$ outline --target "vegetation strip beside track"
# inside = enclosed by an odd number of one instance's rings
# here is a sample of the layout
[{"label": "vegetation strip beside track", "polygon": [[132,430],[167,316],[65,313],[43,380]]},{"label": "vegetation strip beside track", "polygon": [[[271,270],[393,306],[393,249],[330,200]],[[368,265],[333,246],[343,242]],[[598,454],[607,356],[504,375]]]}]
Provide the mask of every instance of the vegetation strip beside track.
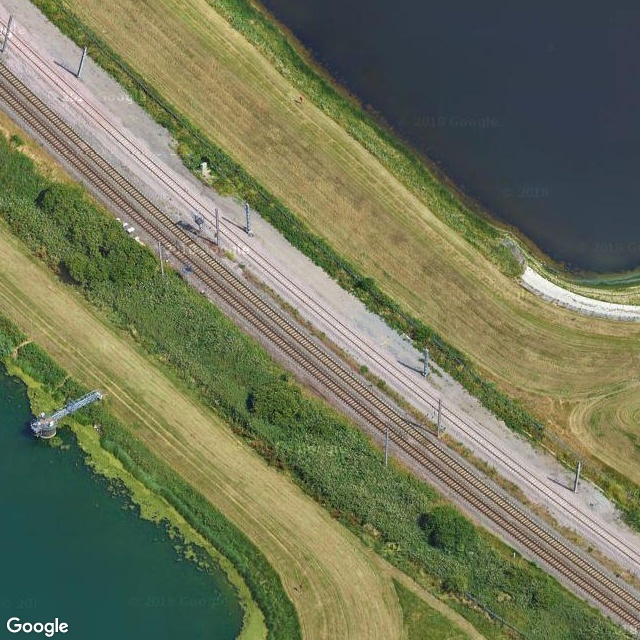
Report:
[{"label": "vegetation strip beside track", "polygon": [[[438,334],[416,318],[416,303],[422,309],[422,301],[414,300],[409,304],[414,317],[405,312],[370,279],[362,276],[358,269],[341,258],[322,240],[312,235],[306,226],[217,147],[204,139],[197,129],[180,116],[99,38],[57,0],[35,1],[59,27],[81,44],[90,43],[91,55],[127,88],[131,93],[155,118],[175,135],[186,163],[195,169],[202,158],[208,158],[217,177],[216,186],[235,192],[248,200],[289,239],[392,326],[411,336],[419,346],[427,344],[436,360],[511,428],[536,440],[545,432],[540,422],[475,370],[466,356],[443,341]],[[277,61],[276,67],[295,82],[308,82],[313,100],[375,155],[383,153],[379,158],[388,169],[423,197],[433,210],[444,205],[445,216],[450,215],[455,231],[465,233],[464,216],[446,198],[440,199],[442,186],[429,177],[420,188],[420,174],[428,175],[418,161],[409,154],[405,170],[398,172],[398,160],[406,151],[323,80],[311,80],[314,74],[264,16],[243,0],[226,0],[211,4],[273,61]],[[581,433],[593,452],[610,464],[583,464],[583,474],[596,481],[610,498],[617,502],[631,525],[640,529],[640,488],[612,468],[620,469],[627,457],[618,456],[612,448],[628,443],[623,434],[634,424],[626,419],[604,443],[594,440],[589,422],[598,419],[597,398],[588,406],[590,413],[578,412],[569,420],[576,435]],[[585,454],[576,454],[564,443],[552,437],[551,448],[570,465]],[[472,244],[482,244],[482,228],[492,228],[484,223],[477,227],[471,223]],[[534,391],[534,404],[542,405],[541,415],[548,410],[550,392],[544,392],[541,400]],[[510,254],[502,242],[503,236],[499,234],[491,241],[503,256]],[[606,403],[626,402],[627,394],[606,394]],[[498,376],[509,389],[516,379],[510,371]],[[548,325],[532,326],[527,331],[528,339]],[[626,464],[623,470],[637,480],[634,464]],[[500,344],[519,344],[526,339],[519,335]],[[597,343],[604,349],[616,348],[616,340],[602,344],[598,337]],[[598,351],[598,346],[590,343],[584,352],[591,356]],[[564,373],[570,365],[581,372],[586,366],[565,362]],[[525,324],[517,323],[520,333],[533,317],[527,314]],[[421,190],[435,189],[432,199]],[[601,375],[591,375],[588,380],[605,380]],[[88,9],[92,2],[73,2]],[[499,368],[501,372],[508,359],[501,358]],[[492,317],[502,317],[504,311],[492,312]],[[546,315],[557,315],[556,310],[545,310]],[[608,370],[622,373],[622,369],[616,366]],[[348,111],[351,121],[345,122],[343,117]],[[473,339],[473,345],[489,343]],[[553,348],[554,359],[562,352]],[[459,279],[459,274],[452,274],[454,282]],[[586,341],[593,343],[595,334]],[[532,380],[540,374],[532,372]],[[441,263],[433,275],[441,270]]]},{"label": "vegetation strip beside track", "polygon": [[[632,554],[634,551],[627,546],[625,550],[626,545],[622,544],[618,546],[622,554],[623,553],[628,553],[630,550]],[[45,61],[39,59],[37,64],[42,65],[41,69],[45,74],[47,73]],[[590,520],[588,516],[585,518],[580,518],[583,523],[587,526],[591,527],[592,525]],[[65,82],[67,89],[71,91],[71,95],[75,94],[71,83]],[[456,421],[456,417],[446,410],[443,412],[443,416],[450,415],[448,416]],[[17,43],[14,39],[14,46],[23,47],[26,45],[19,41]],[[608,537],[612,543],[616,542],[608,536],[608,532],[604,532],[604,535]],[[227,236],[230,232],[233,233],[233,229],[226,229],[226,234]],[[34,61],[37,60],[37,54],[33,59]],[[602,527],[596,527],[595,532]],[[196,208],[198,208],[199,204],[195,204]],[[630,561],[631,559],[629,555]],[[91,108],[88,109],[91,110]],[[431,406],[434,407],[434,405]]]},{"label": "vegetation strip beside track", "polygon": [[[302,421],[304,412],[296,416],[295,411],[296,401],[296,395],[288,384],[282,381],[274,385],[268,385],[268,390],[260,389],[260,384],[254,391],[250,392],[249,399],[245,398],[245,403],[249,402],[250,406],[248,415],[246,409],[242,410],[242,404],[234,406],[227,405],[227,410],[231,409],[230,415],[235,418],[236,424],[240,424],[250,438],[253,438],[256,433],[256,428],[260,433],[260,419],[256,424],[255,420],[262,412],[266,411],[265,418],[268,416],[268,422],[272,424],[271,429],[273,429],[273,425],[274,419],[276,424],[280,423],[280,429],[289,425],[293,422]],[[27,219],[22,219],[21,212],[12,206],[12,210],[8,213],[10,220],[14,215],[18,215],[13,220],[12,225],[14,228],[21,229],[29,234],[30,240],[43,248],[47,254],[53,248],[54,254],[58,256],[54,263],[58,264],[59,259],[63,261],[59,264],[67,264],[67,268],[72,277],[84,283],[87,293],[90,297],[99,294],[99,299],[106,295],[106,299],[103,299],[102,304],[109,307],[115,305],[115,310],[125,302],[136,305],[131,299],[132,293],[131,289],[127,291],[126,301],[109,300],[109,294],[99,282],[105,275],[104,273],[88,272],[83,271],[82,266],[82,259],[83,251],[79,246],[76,250],[66,249],[72,253],[64,258],[65,252],[61,246],[57,244],[60,240],[60,230],[56,232],[53,228],[49,229],[49,233],[45,234],[48,240],[40,234],[45,230],[41,228],[38,232],[38,226],[44,222],[43,220],[34,228],[29,231],[23,226],[29,218],[28,212],[23,214],[27,215]],[[278,433],[276,428],[276,432],[272,434],[271,438],[267,437],[266,448],[263,452],[267,454],[273,460],[280,460],[282,464],[292,465],[292,471],[294,471],[294,475],[310,489],[314,495],[318,495],[319,486],[314,483],[321,479],[317,475],[318,471],[326,472],[331,471],[326,468],[326,460],[321,470],[313,467],[314,460],[313,449],[309,449],[309,443],[303,445],[299,451],[287,451],[287,444],[282,440],[273,441],[272,438]],[[52,188],[47,191],[38,199],[40,206],[46,209],[49,222],[44,224],[58,224],[75,225],[79,224],[78,215],[81,210],[82,215],[82,226],[88,225],[91,218],[89,212],[84,210],[84,207],[77,200],[79,194],[68,193],[58,188]],[[120,230],[121,241],[128,243],[128,251],[129,255],[128,270],[134,269],[133,273],[130,273],[129,278],[133,276],[134,280],[126,279],[129,285],[134,284],[143,290],[137,292],[139,294],[145,291],[150,287],[154,288],[152,281],[153,279],[149,271],[149,266],[145,259],[137,268],[132,261],[135,257],[137,252],[142,252],[139,259],[142,260],[143,255],[151,256],[146,251],[138,247],[128,239],[122,236],[122,232]],[[184,354],[191,352],[193,348],[180,350],[180,357],[183,363],[189,370],[184,374],[193,376],[195,372],[191,370],[194,364],[184,360]],[[136,333],[142,332],[144,336],[144,322],[140,325],[142,318],[138,317],[134,322],[132,315],[130,319],[124,323],[129,326],[132,321],[136,329]],[[342,511],[337,504],[334,508],[338,508],[338,515],[342,514],[353,527],[355,522],[350,521],[351,516],[348,514],[357,507],[351,503],[349,510]],[[392,535],[390,539],[388,525],[382,528],[385,544],[404,538]],[[339,492],[346,490],[349,484],[349,480],[346,477],[344,483],[339,483],[333,486],[333,491],[338,490]],[[362,534],[360,527],[367,523],[369,517],[362,520],[363,514],[355,519],[360,524],[355,527]],[[327,486],[320,493],[326,502],[332,494],[331,490],[327,493]],[[93,242],[99,241],[100,235],[93,225],[89,225],[89,228],[94,229],[93,234],[98,233],[97,237],[88,238]],[[166,288],[171,280],[160,280],[159,285]],[[373,490],[377,482],[367,482],[368,490]],[[127,313],[122,307],[119,311],[116,315],[124,313],[125,317],[131,313],[131,308]],[[42,244],[43,242],[50,243],[55,243],[47,249]],[[219,400],[215,403],[224,409],[226,405]],[[488,561],[490,566],[495,566],[496,559],[500,556],[495,556],[493,562]],[[482,582],[477,585],[480,588],[486,589],[487,585]],[[316,481],[310,486],[307,484],[315,475]],[[207,384],[206,388],[209,390],[207,395],[213,392],[213,388]],[[381,526],[374,517],[373,526],[378,530],[376,525]],[[411,519],[409,516],[409,521],[404,523],[411,529]],[[206,326],[206,321],[204,324],[195,322],[195,326]],[[198,302],[203,300],[196,294],[191,294],[191,296],[195,295]],[[161,348],[153,339],[151,344],[156,344],[155,349]],[[202,376],[202,370],[197,374],[196,381]],[[595,622],[593,620],[590,628],[597,629],[597,625],[594,627]],[[213,313],[212,308],[207,306],[209,314]],[[281,408],[276,409],[272,406],[273,402]],[[379,460],[379,454],[374,454],[374,459]],[[71,237],[75,237],[75,232],[69,231]],[[341,442],[345,441],[344,437],[335,440]],[[256,375],[255,367],[252,371],[252,376]],[[147,337],[143,338],[146,342],[150,337],[147,333]],[[265,437],[267,432],[262,431],[262,437]],[[415,537],[415,532],[406,537]],[[383,492],[387,493],[388,486],[384,488]],[[410,557],[417,552],[414,548]],[[416,483],[412,486],[423,486],[419,483]],[[392,520],[396,520],[399,514],[396,514]],[[367,474],[361,473],[359,477],[363,477]],[[399,523],[395,523],[391,528],[393,529]],[[257,444],[260,449],[265,445]],[[366,505],[360,504],[358,508],[364,507]],[[425,552],[423,548],[418,556]],[[414,520],[413,527],[418,526]],[[408,480],[404,474],[400,476]],[[312,431],[318,430],[318,425]],[[404,514],[405,519],[410,514]],[[401,562],[406,562],[407,556]],[[458,566],[454,571],[460,571]],[[495,593],[489,600],[495,598]],[[504,615],[509,616],[508,610]],[[114,222],[114,229],[118,229]],[[174,353],[172,359],[178,355]],[[468,571],[467,569],[467,579],[469,581]],[[31,236],[30,233],[35,233],[35,236]],[[387,534],[384,533],[384,529],[387,529]],[[418,513],[414,516],[417,520]],[[302,454],[302,458],[296,457]],[[483,601],[487,600],[483,595]],[[321,451],[317,451],[314,453],[321,453]],[[445,573],[447,571],[445,562]],[[86,237],[85,232],[82,237]],[[530,589],[531,585],[526,585]],[[110,239],[114,241],[115,237]],[[595,637],[590,634],[589,637]],[[289,413],[294,410],[293,414]],[[62,215],[62,219],[58,218]],[[180,334],[180,330],[176,333]],[[172,339],[176,339],[174,335]],[[280,414],[284,411],[284,415]],[[271,444],[267,444],[270,440]],[[389,473],[385,470],[385,474]],[[209,400],[211,403],[211,396]],[[32,226],[27,224],[28,227]]]}]

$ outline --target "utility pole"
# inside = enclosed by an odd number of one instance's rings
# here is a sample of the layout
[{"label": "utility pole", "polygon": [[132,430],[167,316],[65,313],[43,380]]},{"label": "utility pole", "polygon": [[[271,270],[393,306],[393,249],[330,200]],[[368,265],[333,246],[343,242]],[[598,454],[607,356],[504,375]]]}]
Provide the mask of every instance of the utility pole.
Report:
[{"label": "utility pole", "polygon": [[389,429],[387,426],[385,433],[385,466],[389,465],[388,464],[388,457],[389,437]]},{"label": "utility pole", "polygon": [[5,53],[8,45],[11,30],[13,22],[13,15],[10,15],[8,21],[6,30],[2,46],[0,53]]},{"label": "utility pole", "polygon": [[220,228],[219,213],[218,208],[215,208],[215,217],[216,239],[216,244],[219,249],[221,244],[220,232]]},{"label": "utility pole", "polygon": [[575,475],[573,491],[575,493],[577,493],[579,478],[581,470],[581,461],[578,461]]},{"label": "utility pole", "polygon": [[250,208],[248,203],[245,203],[246,224],[246,228],[245,229],[247,234],[251,237],[253,236],[252,228],[251,227]]},{"label": "utility pole", "polygon": [[164,268],[163,254],[162,250],[162,246],[160,241],[158,241],[158,249],[162,276],[164,276],[165,275]]},{"label": "utility pole", "polygon": [[76,76],[79,80],[80,79],[84,64],[87,53],[88,48],[86,45],[83,49],[83,50],[81,58]]},{"label": "utility pole", "polygon": [[441,423],[442,411],[442,402],[440,397],[438,400],[437,428],[437,435],[439,439],[441,435],[443,431]]},{"label": "utility pole", "polygon": [[425,347],[424,352],[423,377],[427,377],[429,373],[429,350]]}]

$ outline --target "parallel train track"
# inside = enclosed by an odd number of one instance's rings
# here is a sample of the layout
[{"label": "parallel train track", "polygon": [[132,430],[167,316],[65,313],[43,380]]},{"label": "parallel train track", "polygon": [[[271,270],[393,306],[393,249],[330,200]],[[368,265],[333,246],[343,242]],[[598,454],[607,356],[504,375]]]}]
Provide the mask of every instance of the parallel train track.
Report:
[{"label": "parallel train track", "polygon": [[59,117],[17,79],[4,65],[0,64],[0,97],[27,124],[99,192],[133,220],[152,237],[164,244],[176,258],[191,265],[195,276],[247,322],[302,368],[323,388],[329,391],[381,433],[388,431],[390,440],[413,459],[434,475],[461,499],[498,525],[512,538],[627,625],[640,630],[640,600],[548,531],[465,466],[433,438],[409,422],[339,362],[260,297],[143,195],[123,176],[88,145]]}]

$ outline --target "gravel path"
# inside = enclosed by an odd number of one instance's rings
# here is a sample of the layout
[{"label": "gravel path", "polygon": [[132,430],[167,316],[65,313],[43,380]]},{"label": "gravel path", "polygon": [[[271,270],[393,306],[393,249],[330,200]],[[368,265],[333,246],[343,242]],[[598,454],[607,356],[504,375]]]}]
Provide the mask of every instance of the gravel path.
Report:
[{"label": "gravel path", "polygon": [[[191,175],[174,152],[174,145],[167,132],[155,124],[118,86],[88,58],[81,82],[65,69],[76,69],[80,56],[79,48],[65,38],[31,5],[21,0],[0,0],[0,19],[5,25],[9,12],[15,15],[16,38],[11,41],[5,60],[8,67],[39,95],[103,156],[128,177],[134,185],[177,220],[193,226],[196,210],[207,220],[202,233],[213,240],[214,211],[217,207],[221,214],[221,245],[235,255],[237,261],[293,306],[318,329],[425,414],[435,420],[438,399],[442,400],[444,425],[448,434],[496,469],[505,478],[519,486],[529,499],[544,506],[561,525],[579,532],[586,542],[640,578],[640,537],[622,523],[618,512],[596,487],[582,480],[577,494],[572,491],[572,473],[547,454],[533,449],[530,444],[510,431],[446,373],[433,366],[429,377],[422,377],[422,354],[374,315],[289,244],[257,214],[252,214],[253,238],[244,233],[245,215],[241,201],[220,197]],[[543,286],[533,277],[526,276],[532,288]],[[598,301],[597,306],[625,307]]]},{"label": "gravel path", "polygon": [[606,318],[621,321],[640,321],[640,306],[614,303],[597,300],[572,292],[557,285],[546,279],[531,268],[527,266],[521,278],[522,286],[548,301],[570,309],[582,314]]}]

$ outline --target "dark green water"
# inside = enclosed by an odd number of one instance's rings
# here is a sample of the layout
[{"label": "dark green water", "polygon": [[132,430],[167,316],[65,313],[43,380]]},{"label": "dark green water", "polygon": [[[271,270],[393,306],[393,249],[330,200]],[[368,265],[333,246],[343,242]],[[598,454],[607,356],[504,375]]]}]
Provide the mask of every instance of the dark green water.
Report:
[{"label": "dark green water", "polygon": [[[44,634],[11,634],[7,629],[7,619],[15,616],[30,622],[46,622],[57,617],[69,625],[69,632],[53,636],[73,640],[153,639],[158,640],[232,639],[237,636],[242,620],[242,613],[233,589],[221,571],[212,575],[199,570],[194,564],[182,559],[162,527],[142,520],[129,508],[123,498],[113,496],[102,481],[84,467],[81,454],[74,445],[69,450],[56,449],[29,437],[25,429],[30,415],[24,386],[7,377],[3,369],[0,379],[0,638],[45,638]],[[62,434],[71,443],[69,434]]]}]

